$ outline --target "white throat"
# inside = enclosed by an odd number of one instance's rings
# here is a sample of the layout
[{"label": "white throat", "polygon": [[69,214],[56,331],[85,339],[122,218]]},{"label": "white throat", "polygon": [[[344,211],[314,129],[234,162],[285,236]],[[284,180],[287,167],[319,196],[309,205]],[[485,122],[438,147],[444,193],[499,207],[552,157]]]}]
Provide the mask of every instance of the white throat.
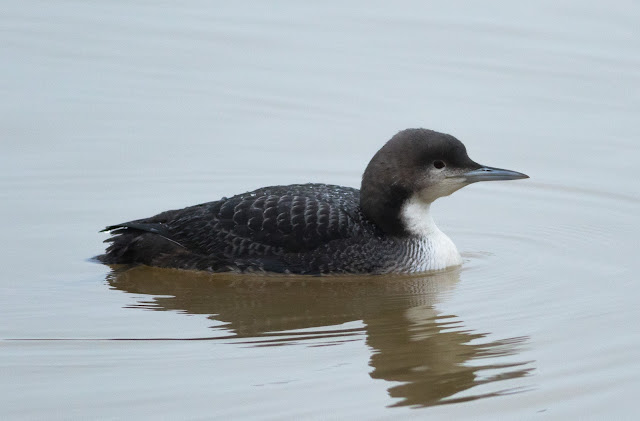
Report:
[{"label": "white throat", "polygon": [[431,215],[430,209],[431,203],[420,200],[417,196],[414,196],[405,202],[401,210],[401,219],[406,230],[413,235],[420,237],[428,237],[441,232],[435,224]]},{"label": "white throat", "polygon": [[404,204],[401,210],[401,219],[404,226],[407,231],[414,236],[419,243],[422,250],[422,255],[417,263],[420,266],[419,270],[432,270],[443,269],[447,267],[460,265],[462,261],[461,257],[456,247],[449,237],[440,230],[435,224],[431,215],[430,209],[431,203],[420,200],[418,196],[413,196]]}]

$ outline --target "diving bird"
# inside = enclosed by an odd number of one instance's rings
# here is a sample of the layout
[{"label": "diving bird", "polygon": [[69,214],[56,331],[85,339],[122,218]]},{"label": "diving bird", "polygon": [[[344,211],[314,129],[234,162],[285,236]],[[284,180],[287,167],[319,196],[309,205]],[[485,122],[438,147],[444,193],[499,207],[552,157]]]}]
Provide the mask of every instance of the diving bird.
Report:
[{"label": "diving bird", "polygon": [[434,201],[472,183],[483,181],[524,179],[529,176],[518,172],[481,165],[470,159],[462,142],[450,135],[426,129],[407,129],[396,134],[374,155],[364,172],[360,189],[326,184],[300,184],[266,187],[234,196],[177,210],[166,211],[152,217],[109,226],[102,230],[112,232],[106,252],[96,258],[106,264],[142,264],[152,266],[216,272],[272,272],[301,274],[384,273],[412,273],[443,269],[462,264],[462,259],[455,245],[434,223],[429,209]]}]

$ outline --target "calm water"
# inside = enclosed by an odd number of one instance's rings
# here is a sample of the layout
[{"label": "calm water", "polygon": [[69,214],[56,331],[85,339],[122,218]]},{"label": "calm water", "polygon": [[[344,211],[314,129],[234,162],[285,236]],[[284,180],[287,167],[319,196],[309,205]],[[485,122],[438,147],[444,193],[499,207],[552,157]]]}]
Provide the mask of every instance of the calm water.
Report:
[{"label": "calm water", "polygon": [[[640,159],[640,4],[629,2],[542,1],[531,5],[504,1],[426,5],[422,2],[326,3],[321,7],[291,1],[270,5],[151,2],[4,1],[0,15],[0,188],[2,231],[0,267],[0,419],[172,418],[177,419],[399,418],[634,419],[640,387],[638,250],[640,198],[637,163]],[[114,270],[87,260],[103,250],[101,227],[273,184],[317,181],[358,187],[361,173],[374,152],[396,131],[417,125],[448,132],[463,140],[475,161],[529,173],[531,180],[471,186],[435,204],[433,217],[464,253],[464,267],[430,276],[314,278],[212,275],[146,268]]]}]

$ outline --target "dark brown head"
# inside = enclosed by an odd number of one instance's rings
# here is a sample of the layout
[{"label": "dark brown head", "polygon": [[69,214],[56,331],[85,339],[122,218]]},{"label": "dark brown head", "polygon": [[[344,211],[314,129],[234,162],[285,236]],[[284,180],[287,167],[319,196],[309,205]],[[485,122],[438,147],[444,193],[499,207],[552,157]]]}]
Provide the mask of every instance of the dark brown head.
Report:
[{"label": "dark brown head", "polygon": [[364,172],[361,188],[361,207],[365,215],[371,219],[386,233],[392,235],[404,235],[408,234],[401,215],[403,206],[409,199],[428,204],[440,197],[446,196],[469,184],[479,181],[520,179],[529,177],[518,172],[482,166],[468,157],[465,146],[453,136],[425,129],[407,129],[396,134],[375,154]]}]

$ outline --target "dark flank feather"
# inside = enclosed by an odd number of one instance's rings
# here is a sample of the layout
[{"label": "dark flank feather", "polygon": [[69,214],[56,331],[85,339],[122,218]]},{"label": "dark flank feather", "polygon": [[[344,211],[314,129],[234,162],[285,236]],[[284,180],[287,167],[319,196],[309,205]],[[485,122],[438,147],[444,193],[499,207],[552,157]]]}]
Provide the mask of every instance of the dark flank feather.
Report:
[{"label": "dark flank feather", "polygon": [[[110,226],[104,229],[114,235],[106,241],[112,243],[99,259],[107,264],[140,264],[217,271],[249,271],[253,270],[278,272],[319,273],[332,264],[327,254],[333,252],[331,245],[335,240],[357,239],[365,244],[368,237],[374,237],[379,234],[374,226],[366,221],[359,209],[359,190],[324,184],[297,185],[268,187],[239,195],[178,210],[164,212],[153,217]],[[350,269],[335,267],[335,271],[345,272]],[[350,264],[360,266],[357,261]]]}]

